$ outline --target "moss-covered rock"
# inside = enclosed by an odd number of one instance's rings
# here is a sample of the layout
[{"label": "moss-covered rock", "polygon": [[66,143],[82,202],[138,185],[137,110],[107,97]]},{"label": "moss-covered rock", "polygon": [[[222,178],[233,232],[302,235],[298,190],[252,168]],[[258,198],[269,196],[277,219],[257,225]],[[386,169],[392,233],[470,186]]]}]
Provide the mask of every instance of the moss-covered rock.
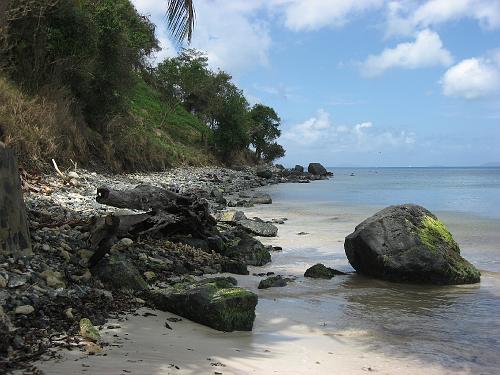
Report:
[{"label": "moss-covered rock", "polygon": [[326,279],[330,279],[334,277],[336,275],[344,275],[344,273],[328,267],[322,264],[317,264],[313,266],[309,268],[308,268],[304,274],[304,277],[315,278]]},{"label": "moss-covered rock", "polygon": [[82,318],[79,323],[80,328],[79,332],[80,336],[81,336],[86,339],[96,343],[101,341],[101,337],[98,331],[93,325],[89,318]]},{"label": "moss-covered rock", "polygon": [[257,302],[257,295],[244,289],[236,287],[236,280],[232,278],[214,278],[191,283],[192,282],[179,283],[163,289],[155,290],[149,293],[150,300],[158,309],[171,312],[221,331],[248,331],[252,330]]},{"label": "moss-covered rock", "polygon": [[225,255],[230,258],[237,259],[244,262],[245,264],[255,266],[261,266],[271,262],[271,255],[268,248],[265,246],[258,240],[252,237],[243,231],[237,229],[231,234],[232,240],[228,242],[228,246],[224,254]]},{"label": "moss-covered rock", "polygon": [[380,211],[357,226],[354,232],[346,237],[344,247],[350,263],[359,273],[391,281],[436,284],[454,284],[475,283],[480,281],[480,272],[471,264],[461,256],[459,247],[446,227],[436,216],[421,206],[406,204],[407,205],[391,206]]}]

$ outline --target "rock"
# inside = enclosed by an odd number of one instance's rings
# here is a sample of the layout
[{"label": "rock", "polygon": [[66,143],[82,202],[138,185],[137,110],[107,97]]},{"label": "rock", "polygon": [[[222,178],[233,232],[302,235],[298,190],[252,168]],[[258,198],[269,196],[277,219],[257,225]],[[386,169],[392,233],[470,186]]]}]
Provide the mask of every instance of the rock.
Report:
[{"label": "rock", "polygon": [[405,205],[391,206],[380,211],[357,226],[354,232],[346,237],[344,245],[345,251],[350,263],[357,272],[373,277],[396,282],[405,282],[431,284],[454,284],[475,283],[480,281],[480,273],[474,266],[460,256],[460,249],[445,225],[430,212],[421,206],[406,204]]},{"label": "rock", "polygon": [[7,285],[7,281],[1,274],[0,276],[0,288],[5,288]]},{"label": "rock", "polygon": [[216,188],[212,189],[212,190],[210,195],[214,198],[215,202],[221,204],[226,204],[227,202],[223,195],[222,191]]},{"label": "rock", "polygon": [[24,285],[31,279],[30,275],[26,274],[19,274],[11,273],[9,276],[8,282],[7,284],[9,288],[16,288]]},{"label": "rock", "polygon": [[32,314],[35,310],[33,306],[29,305],[24,305],[20,306],[17,306],[14,311],[15,314],[18,315],[27,315]]},{"label": "rock", "polygon": [[93,274],[100,278],[104,282],[110,284],[113,288],[120,289],[139,291],[147,289],[148,285],[133,264],[122,255],[116,254],[112,254],[109,258],[101,260],[92,270]]},{"label": "rock", "polygon": [[258,284],[258,289],[265,289],[273,287],[283,287],[287,285],[287,281],[280,275],[276,276],[272,276],[260,281],[259,286]]},{"label": "rock", "polygon": [[248,275],[249,273],[247,266],[244,262],[238,260],[232,259],[228,259],[221,262],[221,272],[237,274],[242,275]]},{"label": "rock", "polygon": [[262,168],[258,168],[256,171],[256,175],[259,177],[263,178],[268,179],[272,178],[273,175],[271,170],[267,168],[263,167]]},{"label": "rock", "polygon": [[74,320],[73,309],[74,308],[68,308],[64,310],[64,314],[68,320]]},{"label": "rock", "polygon": [[66,287],[65,283],[62,279],[63,276],[60,272],[51,270],[52,269],[47,269],[41,273],[41,275],[44,279],[46,282],[48,287],[54,288],[56,289],[60,288],[64,288]]},{"label": "rock", "polygon": [[227,211],[223,211],[218,213],[217,216],[217,220],[223,222],[235,223],[241,220],[247,219],[247,218],[244,213],[245,212],[234,210],[229,210]]},{"label": "rock", "polygon": [[98,331],[93,325],[89,318],[82,318],[79,323],[80,329],[79,333],[82,337],[95,343],[99,342],[101,341],[101,337]]},{"label": "rock", "polygon": [[325,176],[327,175],[327,171],[326,168],[319,163],[310,163],[308,167],[308,172],[312,174],[312,175],[321,176]]},{"label": "rock", "polygon": [[143,274],[144,276],[147,281],[151,281],[155,279],[156,279],[157,275],[153,272],[151,271],[147,271]]},{"label": "rock", "polygon": [[315,278],[326,279],[330,279],[334,277],[336,275],[345,275],[345,273],[336,270],[325,266],[322,264],[317,264],[313,266],[309,268],[308,268],[304,274],[304,277]]},{"label": "rock", "polygon": [[70,171],[67,175],[70,179],[78,179],[79,177],[78,173],[74,171]]},{"label": "rock", "polygon": [[250,199],[250,203],[253,204],[272,204],[272,199],[270,195],[265,193],[257,193]]},{"label": "rock", "polygon": [[151,301],[156,308],[176,314],[221,331],[248,331],[252,330],[255,314],[255,309],[258,299],[256,294],[241,288],[235,287],[232,282],[222,279],[208,279],[193,283],[181,283],[162,289],[151,291],[149,295]]},{"label": "rock", "polygon": [[279,170],[281,171],[285,170],[285,167],[281,164],[275,164],[274,167]]},{"label": "rock", "polygon": [[237,259],[244,262],[245,264],[253,266],[261,266],[271,262],[271,255],[268,249],[259,241],[241,230],[237,230],[236,235],[229,245],[224,255],[230,258]]},{"label": "rock", "polygon": [[11,323],[9,317],[4,312],[2,306],[0,306],[0,353],[7,353],[8,349],[10,345],[11,327]]},{"label": "rock", "polygon": [[122,252],[132,246],[134,242],[132,239],[126,237],[121,239],[111,247],[110,252]]},{"label": "rock", "polygon": [[247,220],[242,220],[238,221],[238,225],[248,232],[259,236],[266,237],[274,237],[277,235],[278,229],[276,226],[271,223],[268,223],[255,220],[245,219]]},{"label": "rock", "polygon": [[292,169],[296,172],[301,173],[305,172],[304,171],[304,167],[300,165],[295,165],[296,166]]}]

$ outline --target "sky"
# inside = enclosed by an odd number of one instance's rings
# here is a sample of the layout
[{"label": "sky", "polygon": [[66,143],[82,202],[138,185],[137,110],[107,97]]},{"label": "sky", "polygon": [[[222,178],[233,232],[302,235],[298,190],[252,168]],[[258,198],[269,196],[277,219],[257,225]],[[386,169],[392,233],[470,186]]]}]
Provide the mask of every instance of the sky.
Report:
[{"label": "sky", "polygon": [[[500,0],[409,0],[393,1],[371,0],[194,0],[196,12],[196,25],[191,47],[206,51],[212,70],[221,69],[231,74],[251,104],[262,103],[274,108],[282,119],[280,143],[286,148],[286,156],[278,162],[288,166],[318,162],[332,166],[471,166],[500,161]],[[149,16],[157,26],[157,34],[163,49],[155,57],[156,62],[176,55],[176,49],[170,39],[164,15],[167,1],[149,0],[132,0],[139,12]]]}]

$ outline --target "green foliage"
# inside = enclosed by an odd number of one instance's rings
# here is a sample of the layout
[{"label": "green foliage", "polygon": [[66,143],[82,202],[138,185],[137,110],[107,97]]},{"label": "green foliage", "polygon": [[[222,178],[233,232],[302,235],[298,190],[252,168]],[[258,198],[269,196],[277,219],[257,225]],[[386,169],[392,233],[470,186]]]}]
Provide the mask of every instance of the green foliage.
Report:
[{"label": "green foliage", "polygon": [[[260,158],[270,161],[284,154],[282,147],[273,142],[279,135],[279,118],[272,108],[260,105],[251,110],[242,92],[232,81],[232,77],[224,71],[211,71],[206,54],[193,49],[185,49],[175,58],[167,59],[154,68],[148,66],[148,57],[159,48],[154,26],[148,18],[138,14],[130,0],[2,0],[0,4],[0,72],[7,88],[13,81],[17,94],[5,96],[6,103],[14,103],[16,97],[23,97],[18,105],[4,104],[0,116],[0,129],[24,157],[23,164],[39,169],[54,154],[86,164],[96,159],[114,170],[155,170],[181,164],[206,164],[216,162],[215,155],[225,163],[231,163],[232,158],[245,156],[245,162],[254,160],[248,144],[253,143]],[[183,34],[185,29],[175,23],[182,21],[182,13],[179,1],[170,26]],[[23,113],[10,109],[24,107]],[[32,164],[26,154],[35,159]]]},{"label": "green foliage", "polygon": [[[281,132],[279,129],[280,122],[280,118],[272,108],[261,104],[255,104],[250,111],[251,125],[250,138],[252,145],[255,147],[257,159],[261,159],[263,153],[266,148],[270,149],[268,153],[270,157],[278,151],[277,147],[269,147],[270,143],[280,136]],[[273,160],[272,156],[270,160]]]}]

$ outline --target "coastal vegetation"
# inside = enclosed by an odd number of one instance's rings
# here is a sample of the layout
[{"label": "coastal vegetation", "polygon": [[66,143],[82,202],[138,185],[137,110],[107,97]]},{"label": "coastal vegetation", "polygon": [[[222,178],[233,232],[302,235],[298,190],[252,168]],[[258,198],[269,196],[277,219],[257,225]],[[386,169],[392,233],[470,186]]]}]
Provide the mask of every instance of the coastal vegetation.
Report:
[{"label": "coastal vegetation", "polygon": [[[214,71],[209,65],[207,56],[203,52],[192,49],[182,49],[178,56],[157,62],[154,57],[159,48],[154,25],[147,17],[139,14],[129,0],[78,0],[6,0],[0,7],[0,141],[14,148],[21,166],[29,170],[46,170],[52,157],[67,165],[99,166],[112,171],[158,170],[177,165],[239,164],[271,161],[284,155],[284,149],[274,141],[279,137],[280,120],[274,109],[261,104],[250,106],[242,91],[234,83],[230,74],[221,70]],[[179,40],[191,37],[194,9],[187,9],[187,14],[172,1],[167,8],[169,25]]]}]

